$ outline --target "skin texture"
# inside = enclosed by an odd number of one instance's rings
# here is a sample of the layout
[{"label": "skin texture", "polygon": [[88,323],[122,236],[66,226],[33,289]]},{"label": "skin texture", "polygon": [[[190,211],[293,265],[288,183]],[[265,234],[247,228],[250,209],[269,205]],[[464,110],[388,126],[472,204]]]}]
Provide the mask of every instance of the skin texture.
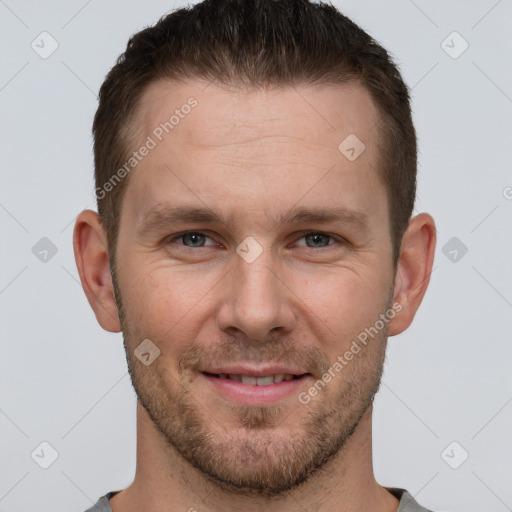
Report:
[{"label": "skin texture", "polygon": [[[110,501],[114,512],[187,510],[214,511],[397,511],[399,501],[375,481],[372,464],[372,402],[381,380],[388,336],[399,334],[410,325],[428,286],[436,241],[434,220],[426,213],[412,218],[403,239],[397,268],[393,266],[386,190],[377,174],[378,152],[375,140],[378,111],[366,90],[357,85],[288,88],[243,92],[193,80],[183,83],[156,81],[145,91],[138,116],[138,146],[193,95],[198,104],[132,169],[122,206],[114,283],[111,277],[106,237],[96,213],[86,209],[77,218],[74,234],[74,251],[83,288],[101,326],[108,331],[123,333],[130,373],[137,396],[137,468],[134,482]],[[295,393],[267,406],[242,405],[218,393],[201,372],[206,368],[227,363],[284,363],[310,373],[299,390],[306,391],[347,351],[360,333],[372,326],[395,304],[401,310],[305,405]],[[189,222],[141,228],[150,209],[168,204],[213,208],[225,218],[219,223]],[[343,207],[366,215],[366,228],[339,220],[323,224],[310,219],[293,225],[276,219],[297,207],[333,209]],[[365,151],[352,162],[337,147],[351,133],[365,143]],[[160,349],[160,355],[146,367],[133,352],[147,337]],[[263,252],[250,264],[235,250],[248,237],[254,237]],[[195,237],[175,238],[184,231],[199,232]],[[310,232],[325,234],[316,239]]]}]

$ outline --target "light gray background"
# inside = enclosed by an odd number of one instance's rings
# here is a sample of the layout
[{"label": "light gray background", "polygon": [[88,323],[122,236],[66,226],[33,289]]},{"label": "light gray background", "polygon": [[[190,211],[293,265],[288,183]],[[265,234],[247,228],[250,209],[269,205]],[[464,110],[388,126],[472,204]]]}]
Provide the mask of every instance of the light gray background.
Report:
[{"label": "light gray background", "polygon": [[[436,511],[512,511],[512,394],[510,324],[512,303],[512,191],[511,148],[512,123],[512,1],[336,1],[335,4],[393,53],[411,90],[420,150],[419,188],[416,210],[430,212],[437,221],[438,243],[430,287],[411,328],[390,340],[382,387],[376,399],[374,421],[374,457],[376,478],[383,485],[405,487],[424,505]],[[133,479],[135,463],[135,397],[127,372],[121,334],[105,333],[98,325],[80,286],[72,249],[73,222],[79,210],[94,207],[91,125],[100,84],[132,33],[158,20],[159,16],[184,3],[159,1],[0,1],[1,43],[0,94],[1,109],[0,278],[1,349],[0,366],[0,424],[2,455],[0,459],[0,511],[82,512],[107,491],[125,488]],[[60,46],[48,59],[42,59],[30,46],[43,30],[49,32]],[[450,57],[440,44],[455,30],[470,44],[457,59]],[[46,440],[59,454],[49,469],[42,469],[30,456]],[[44,264],[31,251],[42,237],[48,237],[59,251]],[[453,263],[442,248],[455,236],[469,249]],[[455,470],[446,463],[459,461],[464,449],[470,457]],[[448,40],[452,53],[461,48],[459,40]],[[454,440],[458,443],[453,451],[443,452]]]}]

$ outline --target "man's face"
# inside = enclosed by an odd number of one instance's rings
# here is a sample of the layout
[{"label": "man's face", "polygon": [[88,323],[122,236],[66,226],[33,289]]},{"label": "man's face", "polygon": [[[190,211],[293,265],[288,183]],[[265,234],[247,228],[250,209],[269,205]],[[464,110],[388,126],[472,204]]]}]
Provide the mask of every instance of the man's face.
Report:
[{"label": "man's face", "polygon": [[[142,145],[149,135],[156,144],[133,170],[123,201],[116,262],[116,276],[128,362],[137,396],[170,448],[226,489],[275,495],[299,484],[337,454],[370,407],[381,378],[387,334],[386,324],[361,350],[314,393],[308,393],[309,401],[298,399],[349,350],[359,334],[372,327],[391,306],[393,295],[393,266],[386,190],[377,175],[376,125],[379,115],[368,93],[359,86],[300,87],[244,94],[193,81],[185,84],[155,82],[145,91],[138,121]],[[222,221],[193,218],[172,220],[168,214],[179,208],[216,210]],[[287,372],[301,377],[260,387],[239,374],[264,375]],[[161,354],[147,367],[133,352],[147,338],[159,349]],[[194,109],[182,108],[179,122],[168,132],[156,129],[192,97],[198,102]],[[364,151],[353,161],[350,147],[337,148],[351,133],[366,145]],[[327,221],[304,212],[333,213],[340,216]]]}]

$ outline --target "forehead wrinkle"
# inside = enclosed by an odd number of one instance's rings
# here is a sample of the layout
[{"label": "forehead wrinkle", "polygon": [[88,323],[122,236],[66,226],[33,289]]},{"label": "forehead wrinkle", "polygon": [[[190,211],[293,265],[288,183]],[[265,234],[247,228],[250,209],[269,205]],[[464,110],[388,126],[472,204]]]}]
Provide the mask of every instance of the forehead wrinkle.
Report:
[{"label": "forehead wrinkle", "polygon": [[[237,148],[241,146],[248,145],[265,146],[272,142],[280,144],[284,144],[290,141],[296,142],[301,145],[308,144],[304,138],[290,135],[271,134],[267,135],[258,136],[244,140],[235,142],[216,144],[207,144],[200,141],[204,139],[189,142],[189,144],[200,148]],[[255,126],[250,126],[249,129],[254,130]],[[258,142],[261,144],[254,144]]]}]

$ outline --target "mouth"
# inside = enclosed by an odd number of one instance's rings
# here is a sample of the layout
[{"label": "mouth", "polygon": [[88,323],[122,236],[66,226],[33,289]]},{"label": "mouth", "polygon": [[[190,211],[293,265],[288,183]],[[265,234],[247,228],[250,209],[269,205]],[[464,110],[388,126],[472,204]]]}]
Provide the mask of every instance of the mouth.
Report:
[{"label": "mouth", "polygon": [[309,373],[301,374],[300,375],[279,373],[260,376],[257,376],[245,374],[231,374],[223,373],[217,374],[204,371],[203,374],[207,376],[222,379],[226,379],[241,383],[245,385],[260,386],[267,386],[273,384],[278,384],[284,381],[298,380],[310,375]]},{"label": "mouth", "polygon": [[246,373],[218,373],[203,371],[202,375],[205,383],[212,391],[230,402],[246,405],[257,406],[268,406],[284,400],[290,400],[314,380],[310,373],[299,374],[283,373],[261,373],[257,375]]}]

